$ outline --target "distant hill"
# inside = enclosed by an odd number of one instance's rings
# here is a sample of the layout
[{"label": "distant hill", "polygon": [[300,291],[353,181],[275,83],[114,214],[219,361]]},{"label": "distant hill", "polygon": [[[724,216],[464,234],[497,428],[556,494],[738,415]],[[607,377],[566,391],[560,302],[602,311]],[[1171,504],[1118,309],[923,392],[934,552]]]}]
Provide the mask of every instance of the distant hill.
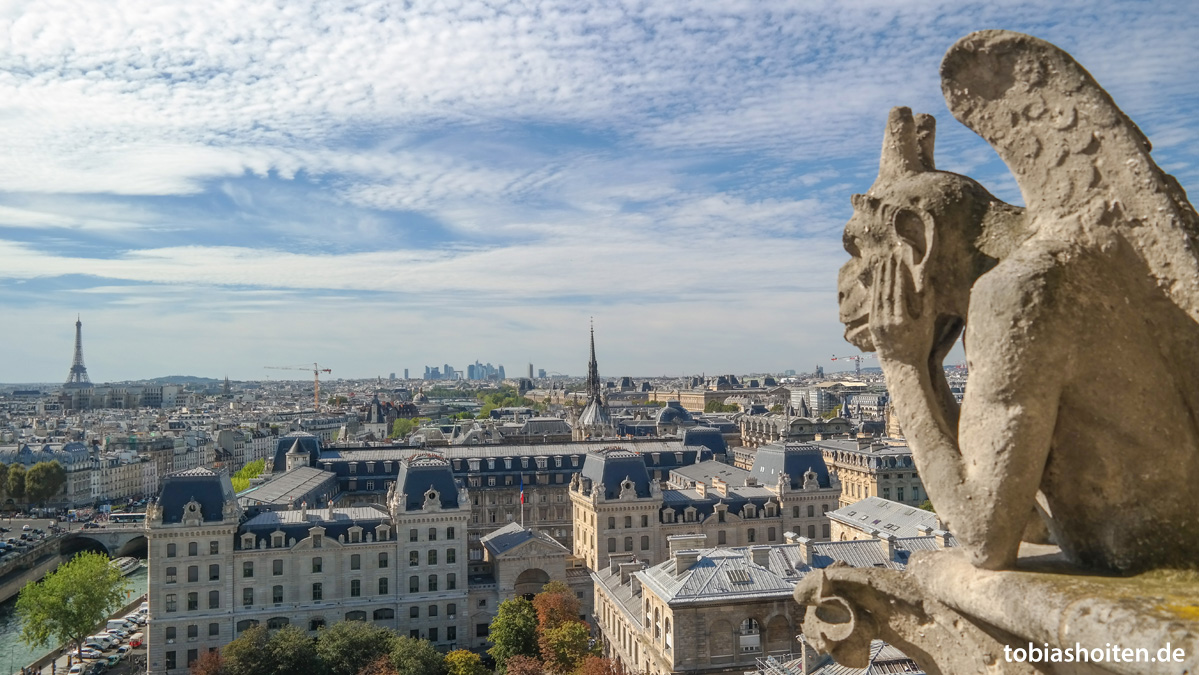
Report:
[{"label": "distant hill", "polygon": [[180,375],[167,376],[143,380],[141,381],[146,382],[160,384],[223,384],[223,379],[210,378],[194,376]]}]

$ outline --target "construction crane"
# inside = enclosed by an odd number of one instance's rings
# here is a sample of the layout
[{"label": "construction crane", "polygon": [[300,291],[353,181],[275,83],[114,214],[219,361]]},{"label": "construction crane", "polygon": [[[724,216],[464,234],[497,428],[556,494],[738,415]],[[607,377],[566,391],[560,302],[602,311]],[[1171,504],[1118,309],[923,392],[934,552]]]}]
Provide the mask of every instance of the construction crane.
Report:
[{"label": "construction crane", "polygon": [[304,366],[289,366],[285,367],[265,366],[264,368],[270,369],[310,371],[314,374],[314,409],[319,411],[320,407],[319,400],[319,377],[320,373],[331,373],[331,369],[327,368],[321,368],[318,364],[314,362],[311,368]]},{"label": "construction crane", "polygon": [[858,354],[860,355],[846,356],[833,356],[831,360],[834,361],[843,360],[841,361],[850,360],[855,361],[855,374],[860,380],[861,374],[861,361],[866,358],[873,358],[874,354]]}]

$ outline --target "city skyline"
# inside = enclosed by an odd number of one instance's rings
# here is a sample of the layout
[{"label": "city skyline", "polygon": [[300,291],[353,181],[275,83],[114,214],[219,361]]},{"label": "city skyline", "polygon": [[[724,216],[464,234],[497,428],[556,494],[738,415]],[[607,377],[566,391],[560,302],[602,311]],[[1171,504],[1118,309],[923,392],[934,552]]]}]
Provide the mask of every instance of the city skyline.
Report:
[{"label": "city skyline", "polygon": [[518,375],[529,360],[551,371],[579,373],[585,365],[588,317],[595,316],[599,365],[604,376],[842,369],[829,358],[857,352],[843,341],[836,313],[836,271],[846,257],[839,243],[851,193],[864,191],[874,179],[886,110],[897,104],[937,116],[939,168],[973,175],[1004,200],[1020,203],[1015,184],[991,150],[947,114],[936,74],[942,53],[972,29],[1002,27],[1038,35],[1074,53],[1156,143],[1154,157],[1187,188],[1199,184],[1194,78],[1196,6],[1131,3],[883,3],[854,5],[694,4],[468,4],[438,11],[418,2],[405,11],[320,4],[191,14],[188,9],[117,3],[60,10],[18,6],[0,17],[11,43],[0,59],[6,153],[0,159],[0,308],[10,321],[0,340],[0,382],[61,382],[70,366],[73,320],[83,313],[85,354],[93,382],[185,375],[279,380],[262,366],[319,362],[336,377],[362,378],[484,358]]}]

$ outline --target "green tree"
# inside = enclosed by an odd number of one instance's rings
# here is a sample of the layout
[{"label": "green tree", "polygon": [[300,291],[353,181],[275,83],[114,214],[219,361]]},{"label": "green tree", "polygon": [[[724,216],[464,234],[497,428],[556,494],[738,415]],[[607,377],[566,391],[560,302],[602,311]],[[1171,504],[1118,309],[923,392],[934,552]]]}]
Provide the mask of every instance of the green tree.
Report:
[{"label": "green tree", "polygon": [[394,634],[386,628],[378,627],[362,621],[342,621],[320,632],[316,642],[316,651],[331,675],[355,675],[378,657],[389,653],[395,638]]},{"label": "green tree", "polygon": [[516,655],[522,655],[539,658],[536,612],[531,602],[523,598],[514,598],[501,603],[496,616],[490,624],[489,638],[494,645],[487,651],[496,661],[496,672],[502,672],[508,659]]},{"label": "green tree", "polygon": [[577,620],[561,624],[555,628],[542,632],[539,642],[543,659],[548,670],[559,674],[572,673],[581,665],[585,657],[598,653],[598,650],[590,646],[591,642],[590,630],[586,624]]},{"label": "green tree", "polygon": [[919,506],[920,509],[935,513],[935,509],[930,499],[925,499]]},{"label": "green tree", "polygon": [[444,675],[447,665],[445,657],[433,647],[429,641],[403,636],[394,638],[390,655],[390,661],[398,675]]},{"label": "green tree", "polygon": [[423,424],[431,421],[427,418],[399,418],[394,421],[391,433],[391,437],[397,439],[404,438],[417,429]]},{"label": "green tree", "polygon": [[314,639],[308,636],[304,630],[294,625],[288,625],[274,632],[270,637],[267,649],[275,673],[279,675],[324,675],[327,671],[324,664],[318,656]]},{"label": "green tree", "polygon": [[631,675],[622,665],[611,659],[595,655],[590,655],[585,657],[575,675]]},{"label": "green tree", "polygon": [[7,494],[9,469],[8,465],[0,463],[0,496]]},{"label": "green tree", "polygon": [[49,500],[59,493],[66,481],[66,472],[58,461],[36,463],[27,473],[25,479],[25,490],[26,498],[32,503],[42,506]]},{"label": "green tree", "polygon": [[269,648],[270,634],[264,625],[256,625],[242,632],[240,636],[225,646],[223,652],[225,672],[229,675],[267,675],[275,672]]},{"label": "green tree", "polygon": [[21,622],[21,640],[32,647],[43,647],[49,644],[73,643],[80,646],[96,625],[108,617],[124,603],[129,584],[121,572],[110,564],[108,557],[98,553],[84,552],[58,567],[39,583],[29,582],[20,592],[16,606]]},{"label": "green tree", "polygon": [[780,413],[784,412],[784,408],[783,404],[779,403],[780,404],[774,404],[770,409],[770,413]]},{"label": "green tree", "polygon": [[7,493],[13,500],[18,502],[23,500],[25,496],[26,471],[23,465],[19,464],[14,464],[9,467],[7,479]]},{"label": "green tree", "polygon": [[464,649],[450,651],[444,658],[445,670],[446,675],[488,675],[487,669],[483,666],[481,657],[477,654]]},{"label": "green tree", "polygon": [[716,400],[710,400],[705,405],[704,413],[738,412],[741,408],[735,404],[724,404]]}]

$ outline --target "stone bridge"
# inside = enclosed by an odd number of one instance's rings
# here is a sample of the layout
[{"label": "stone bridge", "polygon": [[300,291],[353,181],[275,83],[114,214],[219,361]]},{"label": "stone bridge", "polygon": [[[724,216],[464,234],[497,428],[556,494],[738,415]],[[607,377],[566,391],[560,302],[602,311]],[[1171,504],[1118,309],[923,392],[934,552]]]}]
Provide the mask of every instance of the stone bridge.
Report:
[{"label": "stone bridge", "polygon": [[105,553],[113,558],[125,556],[146,557],[147,545],[144,525],[138,524],[121,525],[110,523],[102,528],[73,530],[65,535],[60,545],[60,553],[67,558],[81,551],[93,550]]}]

